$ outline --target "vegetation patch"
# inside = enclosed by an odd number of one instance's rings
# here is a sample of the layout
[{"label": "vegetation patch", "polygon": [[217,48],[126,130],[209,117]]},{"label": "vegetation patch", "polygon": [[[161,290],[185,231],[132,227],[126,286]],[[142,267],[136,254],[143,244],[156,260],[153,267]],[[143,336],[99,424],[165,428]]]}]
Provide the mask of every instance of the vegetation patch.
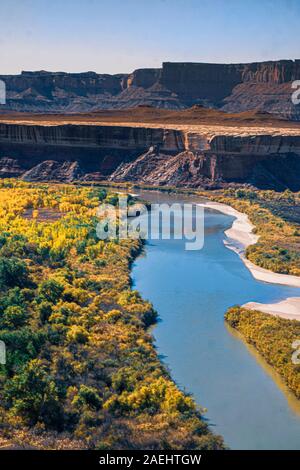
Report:
[{"label": "vegetation patch", "polygon": [[[130,264],[142,248],[140,240],[99,240],[96,235],[96,212],[100,201],[116,204],[117,196],[105,189],[67,185],[37,185],[3,179],[0,183],[0,338],[6,344],[7,362],[0,368],[0,431],[3,439],[40,448],[142,449],[223,449],[223,440],[212,434],[192,398],[178,389],[159,360],[153,345],[153,340],[147,329],[156,319],[156,313],[149,302],[142,299],[138,292],[130,289]],[[55,220],[41,220],[37,217],[25,217],[29,210],[38,215],[49,211],[63,215]]]},{"label": "vegetation patch", "polygon": [[[230,205],[239,211],[247,214],[251,222],[255,227],[254,232],[259,235],[259,239],[257,243],[248,247],[246,251],[246,257],[256,265],[274,272],[293,275],[300,276],[300,224],[292,209],[288,210],[283,208],[289,207],[291,208],[300,206],[300,193],[292,193],[288,190],[283,193],[277,193],[273,191],[255,191],[247,189],[231,189],[218,193],[200,193],[213,200]],[[297,222],[290,222],[296,218]]]},{"label": "vegetation patch", "polygon": [[300,322],[295,320],[289,320],[262,313],[258,311],[249,310],[239,307],[233,307],[228,310],[225,316],[227,323],[241,333],[244,338],[249,344],[253,345],[264,358],[282,377],[288,386],[295,394],[297,398],[300,398],[300,364],[295,364],[292,359],[293,354],[295,350],[292,343],[300,339]]}]

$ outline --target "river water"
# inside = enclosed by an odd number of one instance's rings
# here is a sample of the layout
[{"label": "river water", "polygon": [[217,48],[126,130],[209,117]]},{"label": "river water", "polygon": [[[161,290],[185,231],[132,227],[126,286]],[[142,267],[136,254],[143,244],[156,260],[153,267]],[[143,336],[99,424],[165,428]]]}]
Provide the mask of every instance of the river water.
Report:
[{"label": "river water", "polygon": [[[146,243],[145,251],[134,263],[132,274],[133,284],[144,298],[152,302],[159,315],[159,321],[153,331],[158,354],[171,371],[171,375],[180,388],[193,395],[197,403],[208,409],[205,415],[212,430],[223,436],[226,444],[233,449],[300,449],[300,404],[286,388],[280,378],[259,356],[224,324],[224,313],[228,307],[250,301],[269,303],[293,296],[300,296],[300,289],[270,284],[256,281],[238,256],[224,246],[224,231],[231,226],[234,218],[206,208],[205,213],[205,241],[203,249],[198,251],[185,251],[183,240],[151,240]],[[150,202],[192,202],[196,199],[182,196],[172,196],[150,191],[139,194]]]}]

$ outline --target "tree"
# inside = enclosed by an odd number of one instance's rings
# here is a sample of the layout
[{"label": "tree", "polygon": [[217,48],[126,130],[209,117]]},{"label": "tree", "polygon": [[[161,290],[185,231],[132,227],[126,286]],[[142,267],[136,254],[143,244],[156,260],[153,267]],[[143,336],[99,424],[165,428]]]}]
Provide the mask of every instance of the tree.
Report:
[{"label": "tree", "polygon": [[25,310],[19,306],[8,306],[4,312],[1,322],[4,327],[5,328],[12,329],[23,326],[26,322],[27,318],[28,318],[26,310]]},{"label": "tree", "polygon": [[82,344],[87,342],[88,340],[88,334],[86,330],[82,327],[78,325],[74,325],[72,326],[71,326],[67,334],[67,340],[72,343],[80,343]]},{"label": "tree", "polygon": [[22,369],[20,373],[7,382],[4,388],[4,395],[7,402],[11,407],[10,414],[21,416],[26,424],[33,425],[39,421],[42,421],[50,427],[61,429],[61,408],[59,402],[58,391],[55,382],[47,370],[45,365],[41,360],[35,359],[26,364]]},{"label": "tree", "polygon": [[7,352],[5,369],[9,375],[18,368],[37,356],[41,349],[44,345],[46,340],[46,336],[45,332],[39,331],[36,332],[27,326],[14,330],[2,330],[0,333],[0,339],[5,343]]},{"label": "tree", "polygon": [[88,405],[93,408],[98,409],[101,407],[102,403],[97,390],[96,388],[88,386],[81,384],[78,393],[74,398],[72,404],[76,406],[81,406],[85,404]]},{"label": "tree", "polygon": [[19,306],[25,309],[26,309],[26,304],[25,297],[27,289],[22,289],[22,290],[18,287],[14,287],[16,288],[9,289],[5,294],[0,300],[0,308],[4,310],[8,307],[12,305],[17,306]]},{"label": "tree", "polygon": [[0,287],[2,288],[13,287],[17,286],[22,287],[26,286],[28,283],[28,271],[25,263],[16,258],[10,258],[0,257]]},{"label": "tree", "polygon": [[38,308],[40,319],[43,324],[47,322],[52,312],[52,305],[50,302],[46,301],[42,301],[39,306]]},{"label": "tree", "polygon": [[52,279],[44,281],[40,284],[40,285],[38,290],[40,299],[43,301],[46,301],[51,303],[54,304],[59,300],[63,292],[64,288],[60,283]]}]

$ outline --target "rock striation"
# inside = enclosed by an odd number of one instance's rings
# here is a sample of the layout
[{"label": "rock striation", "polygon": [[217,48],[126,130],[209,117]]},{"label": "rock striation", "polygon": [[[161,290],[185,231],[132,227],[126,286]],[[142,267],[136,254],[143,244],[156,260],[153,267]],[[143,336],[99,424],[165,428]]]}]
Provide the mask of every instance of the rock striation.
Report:
[{"label": "rock striation", "polygon": [[154,145],[159,144],[162,151],[170,153],[177,153],[184,149],[185,144],[183,140],[184,137],[180,131],[172,129],[144,127],[81,125],[61,125],[53,126],[12,124],[0,123],[0,158],[8,155],[18,161],[22,168],[27,169],[46,160],[65,161],[78,161],[80,166],[89,172],[99,172],[103,176],[109,175],[121,162],[133,160]]},{"label": "rock striation", "polygon": [[20,166],[17,160],[10,158],[1,158],[0,161],[0,177],[3,178],[16,178],[22,175],[24,171]]},{"label": "rock striation", "polygon": [[282,190],[289,188],[294,191],[300,191],[300,136],[272,136],[268,135],[252,136],[244,136],[216,135],[212,137],[189,133],[185,136],[186,150],[170,156],[163,153],[158,147],[154,147],[134,161],[121,164],[108,179],[117,182],[133,181],[153,185],[163,185],[183,187],[219,188],[234,184],[249,184],[258,188]]},{"label": "rock striation", "polygon": [[78,163],[79,162],[72,162],[66,161],[60,162],[51,160],[47,160],[40,163],[29,170],[23,173],[22,178],[24,181],[33,182],[51,181],[68,182],[72,182],[80,179],[83,175],[83,173]]},{"label": "rock striation", "polygon": [[117,182],[130,181],[155,185],[209,188],[225,187],[231,185],[249,184],[261,188],[283,190],[288,188],[294,191],[300,191],[300,132],[299,128],[274,131],[272,127],[259,129],[242,127],[194,126],[175,126],[120,124],[108,125],[86,124],[64,124],[58,125],[16,124],[1,122],[0,127],[0,177],[2,161],[3,176],[12,176],[22,174],[24,179],[31,181],[72,181],[76,180],[93,181],[106,179]]},{"label": "rock striation", "polygon": [[300,60],[281,60],[258,63],[240,64],[178,63],[165,62],[160,69],[139,69],[130,74],[98,74],[94,72],[80,73],[48,72],[44,71],[32,72],[24,71],[20,75],[0,76],[1,80],[5,81],[7,90],[7,104],[0,107],[1,111],[52,112],[66,113],[95,111],[102,109],[121,109],[144,105],[170,109],[182,109],[197,104],[220,109],[230,112],[239,112],[255,109],[300,121],[300,106],[294,105],[291,100],[292,89],[291,85],[294,80],[300,80]]}]

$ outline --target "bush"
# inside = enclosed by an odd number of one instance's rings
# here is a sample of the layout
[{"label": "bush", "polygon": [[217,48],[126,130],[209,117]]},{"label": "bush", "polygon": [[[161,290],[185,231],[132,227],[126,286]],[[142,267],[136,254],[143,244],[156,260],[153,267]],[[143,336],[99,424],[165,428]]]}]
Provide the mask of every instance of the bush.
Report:
[{"label": "bush", "polygon": [[36,357],[45,343],[46,339],[45,333],[40,331],[35,332],[27,326],[15,331],[4,330],[0,332],[0,340],[4,341],[7,350],[6,363],[5,368],[8,373],[32,359]]},{"label": "bush", "polygon": [[3,311],[8,307],[13,305],[14,306],[19,306],[23,308],[24,309],[26,309],[26,303],[25,299],[27,289],[22,289],[22,290],[18,287],[14,287],[16,288],[9,289],[5,294],[0,300],[0,307]]},{"label": "bush", "polygon": [[64,287],[58,282],[52,279],[44,281],[40,284],[38,291],[40,300],[49,302],[50,303],[54,304],[60,299],[62,294],[64,290]]},{"label": "bush", "polygon": [[56,384],[49,374],[44,364],[39,360],[32,360],[20,370],[21,371],[5,384],[4,391],[4,396],[7,403],[11,408],[10,414],[21,416],[25,423],[31,425],[41,421],[50,427],[61,428],[60,413],[60,407]]},{"label": "bush", "polygon": [[71,326],[67,333],[67,340],[72,343],[79,343],[83,344],[87,342],[88,340],[88,334],[86,330],[82,327],[77,325],[72,325],[74,326]]},{"label": "bush", "polygon": [[225,318],[229,325],[239,331],[244,337],[247,342],[253,345],[269,364],[275,368],[298,398],[300,398],[300,366],[292,363],[292,355],[294,351],[292,345],[295,340],[299,339],[300,335],[300,322],[295,320],[289,320],[262,313],[258,311],[249,310],[239,307],[232,307],[226,313]]},{"label": "bush", "polygon": [[26,322],[28,317],[27,313],[24,309],[19,306],[10,306],[6,308],[6,309],[1,320],[2,326],[5,328],[12,329],[17,328],[23,326]]},{"label": "bush", "polygon": [[25,263],[16,258],[10,258],[0,257],[0,287],[2,288],[13,287],[17,286],[22,287],[26,286],[28,283],[28,271]]},{"label": "bush", "polygon": [[93,387],[91,387],[84,385],[80,385],[80,387],[78,393],[73,400],[72,404],[76,406],[80,406],[85,404],[90,406],[93,408],[98,409],[102,406],[102,401],[99,396],[97,389]]},{"label": "bush", "polygon": [[38,307],[38,309],[40,320],[43,324],[47,322],[52,312],[52,306],[53,304],[47,301],[42,301]]}]

